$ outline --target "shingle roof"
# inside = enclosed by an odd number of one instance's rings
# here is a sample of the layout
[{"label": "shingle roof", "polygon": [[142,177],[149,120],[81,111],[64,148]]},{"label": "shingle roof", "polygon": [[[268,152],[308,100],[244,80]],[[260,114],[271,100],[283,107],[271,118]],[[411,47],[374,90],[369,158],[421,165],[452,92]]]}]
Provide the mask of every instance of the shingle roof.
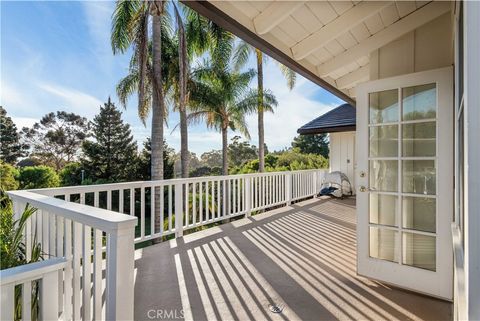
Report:
[{"label": "shingle roof", "polygon": [[314,134],[331,132],[354,131],[356,126],[356,108],[348,104],[343,104],[300,127],[297,131],[300,134]]}]

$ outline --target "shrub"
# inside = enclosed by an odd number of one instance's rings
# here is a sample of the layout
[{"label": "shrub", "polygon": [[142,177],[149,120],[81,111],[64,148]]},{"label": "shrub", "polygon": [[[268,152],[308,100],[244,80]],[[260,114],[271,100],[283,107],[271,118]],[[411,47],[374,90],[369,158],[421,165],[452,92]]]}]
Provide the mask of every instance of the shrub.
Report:
[{"label": "shrub", "polygon": [[67,164],[60,172],[59,175],[61,181],[61,185],[64,186],[72,186],[81,185],[82,183],[82,172],[81,172],[83,168],[81,164],[77,162]]},{"label": "shrub", "polygon": [[24,189],[41,188],[45,188],[56,187],[60,185],[60,179],[58,175],[53,168],[43,165],[32,167],[28,166],[21,169],[19,174],[20,188]]},{"label": "shrub", "polygon": [[18,189],[19,185],[18,181],[15,179],[17,178],[19,174],[18,170],[9,164],[0,161],[0,188],[4,190],[13,190]]}]

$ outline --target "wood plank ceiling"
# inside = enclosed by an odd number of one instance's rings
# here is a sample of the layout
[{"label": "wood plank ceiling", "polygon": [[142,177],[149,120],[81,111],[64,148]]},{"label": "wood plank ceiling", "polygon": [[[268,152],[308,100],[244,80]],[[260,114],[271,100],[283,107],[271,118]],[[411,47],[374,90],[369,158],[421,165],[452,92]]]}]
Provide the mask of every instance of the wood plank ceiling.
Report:
[{"label": "wood plank ceiling", "polygon": [[350,97],[355,98],[355,85],[369,79],[369,54],[390,42],[447,12],[450,8],[450,3],[427,1],[254,1],[242,1],[229,0],[225,1],[209,1],[217,8],[313,73]]}]

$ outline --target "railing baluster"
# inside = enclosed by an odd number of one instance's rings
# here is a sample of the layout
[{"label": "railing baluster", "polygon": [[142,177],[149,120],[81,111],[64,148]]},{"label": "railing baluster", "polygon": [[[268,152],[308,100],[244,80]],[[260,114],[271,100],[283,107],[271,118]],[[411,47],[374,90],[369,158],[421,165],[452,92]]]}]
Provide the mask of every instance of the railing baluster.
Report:
[{"label": "railing baluster", "polygon": [[107,210],[112,210],[112,191],[110,188],[107,192]]},{"label": "railing baluster", "polygon": [[56,216],[52,214],[49,214],[49,254],[52,258],[56,256]]},{"label": "railing baluster", "polygon": [[172,229],[172,185],[168,185],[168,227],[169,233]]},{"label": "railing baluster", "polygon": [[81,260],[82,238],[82,224],[77,222],[73,222],[73,320],[80,320],[81,304],[81,288],[80,284],[81,278]]},{"label": "railing baluster", "polygon": [[83,225],[83,236],[82,259],[82,273],[83,271],[82,280],[83,297],[82,308],[83,320],[91,320],[91,244],[91,229],[88,225]]},{"label": "railing baluster", "polygon": [[[57,236],[56,255],[58,257],[64,257],[64,218],[60,216],[57,216],[56,219],[57,228],[56,233],[57,231]],[[64,274],[63,270],[60,270],[58,274],[58,290],[59,310],[63,312],[63,292],[64,294],[63,286]]]},{"label": "railing baluster", "polygon": [[217,180],[217,206],[216,217],[214,218],[220,218],[221,214],[221,205],[220,188],[221,190],[220,184],[220,180]]},{"label": "railing baluster", "polygon": [[50,216],[48,212],[42,210],[42,230],[43,228],[42,237],[42,250],[45,254],[43,255],[44,259],[47,259],[50,254],[49,251],[49,216]]},{"label": "railing baluster", "polygon": [[145,238],[145,189],[143,186],[140,190],[140,231],[140,238],[143,239]]},{"label": "railing baluster", "polygon": [[165,212],[164,193],[165,189],[163,184],[158,187],[160,191],[160,206],[159,210],[160,220],[160,234],[163,235],[164,231]]},{"label": "railing baluster", "polygon": [[210,208],[209,195],[209,181],[206,181],[205,184],[206,185],[205,192],[205,202],[206,218],[207,223],[210,219],[210,213],[209,206]]},{"label": "railing baluster", "polygon": [[5,284],[7,285],[2,285],[0,288],[1,298],[0,296],[1,301],[1,305],[2,309],[0,311],[0,319],[3,320],[13,320],[14,318],[15,299],[14,290],[15,285],[13,284]]},{"label": "railing baluster", "polygon": [[135,190],[134,188],[130,188],[130,210],[129,215],[134,216],[135,214]]},{"label": "railing baluster", "polygon": [[120,213],[124,213],[124,189],[120,189],[119,192],[119,211]]},{"label": "railing baluster", "polygon": [[203,223],[204,220],[203,215],[203,184],[204,186],[203,182],[200,182],[199,185],[199,223]]},{"label": "railing baluster", "polygon": [[[184,210],[185,226],[189,227],[188,226],[190,222],[189,217],[189,189],[190,185],[189,183],[185,183],[183,188],[184,196],[183,194],[184,200]],[[183,226],[183,223],[182,224]]]},{"label": "railing baluster", "polygon": [[[32,319],[31,315],[32,309],[31,310],[32,289],[32,282],[33,281],[29,280],[23,284],[22,291],[22,320],[30,320]],[[2,320],[8,320],[3,318],[2,318]],[[3,301],[2,303],[2,309],[3,307]],[[60,285],[59,288],[60,290]]]},{"label": "railing baluster", "polygon": [[152,185],[150,189],[150,224],[151,226],[150,231],[152,238],[155,234],[155,225],[156,211],[155,204],[156,200],[155,195],[155,186]]},{"label": "railing baluster", "polygon": [[41,316],[43,320],[58,320],[58,300],[54,299],[45,299],[50,297],[57,298],[56,290],[58,291],[58,271],[54,271],[48,273],[44,275],[41,281],[41,293],[40,295],[42,299],[40,300],[41,306]]},{"label": "railing baluster", "polygon": [[195,182],[191,184],[193,185],[192,195],[192,199],[193,203],[192,206],[193,206],[192,211],[193,212],[192,214],[193,226],[195,226],[197,221],[197,202],[196,195],[197,183]]},{"label": "railing baluster", "polygon": [[93,296],[93,320],[102,320],[102,294],[103,290],[102,275],[102,246],[103,248],[102,239],[102,231],[94,228],[94,256],[93,260],[94,264]]}]

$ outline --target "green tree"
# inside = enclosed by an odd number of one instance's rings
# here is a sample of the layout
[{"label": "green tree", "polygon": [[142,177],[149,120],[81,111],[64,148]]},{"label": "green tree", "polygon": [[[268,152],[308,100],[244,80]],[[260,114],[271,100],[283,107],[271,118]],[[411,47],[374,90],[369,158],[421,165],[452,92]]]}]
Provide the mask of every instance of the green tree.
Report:
[{"label": "green tree", "polygon": [[98,180],[115,182],[128,180],[133,178],[134,171],[137,154],[137,147],[132,135],[129,124],[123,122],[122,118],[122,114],[114,105],[109,98],[107,103],[100,107],[100,112],[91,123],[92,131],[93,141],[88,140],[84,142],[82,148],[84,156],[82,163],[89,178],[93,180]]},{"label": "green tree", "polygon": [[[236,47],[234,56],[235,68],[238,70],[246,65],[251,54],[255,54],[257,66],[257,106],[256,110],[258,117],[258,127],[259,149],[259,171],[263,173],[265,164],[264,161],[265,152],[264,145],[265,145],[264,138],[264,121],[265,101],[263,93],[264,89],[263,65],[267,57],[258,49],[253,47],[245,41],[240,41]],[[294,87],[296,80],[296,73],[292,70],[282,64],[278,63],[280,69],[287,81],[287,84],[290,90]]]},{"label": "green tree", "polygon": [[81,163],[77,162],[72,162],[63,167],[63,169],[59,172],[59,176],[61,181],[61,185],[64,186],[74,186],[81,185],[82,183],[82,170],[84,170],[83,166]]},{"label": "green tree", "polygon": [[22,128],[23,137],[32,150],[31,155],[41,160],[43,164],[52,166],[59,170],[67,163],[74,161],[79,155],[79,151],[83,141],[87,138],[89,130],[87,119],[76,114],[63,111],[59,111],[50,113],[41,118],[40,123],[36,123],[30,128]]},{"label": "green tree", "polygon": [[240,166],[245,163],[258,157],[258,150],[256,146],[252,145],[247,141],[241,141],[241,136],[235,136],[231,139],[231,143],[228,145],[229,159],[229,163],[230,167],[235,167]]},{"label": "green tree", "polygon": [[200,161],[203,166],[210,167],[221,167],[222,165],[222,151],[220,150],[211,150],[211,151],[203,153],[200,158]]},{"label": "green tree", "polygon": [[19,185],[18,181],[15,179],[17,178],[19,174],[18,170],[11,165],[2,161],[0,161],[0,189],[5,191],[14,190],[18,189]]},{"label": "green tree", "polygon": [[[151,143],[150,138],[148,138],[144,143],[143,149],[138,159],[136,179],[141,180],[151,180]],[[163,153],[164,175],[164,179],[170,179],[174,177],[174,164],[175,150],[169,146],[164,139]]]},{"label": "green tree", "polygon": [[42,165],[32,167],[28,166],[21,169],[19,173],[19,178],[18,178],[21,190],[22,189],[47,188],[56,187],[60,186],[60,179],[58,175],[54,169],[48,166]]},{"label": "green tree", "polygon": [[20,135],[15,124],[10,117],[8,117],[5,109],[0,105],[0,159],[5,162],[11,164],[15,164],[18,158],[26,155],[26,150],[28,149],[28,145],[25,144],[20,141]]},{"label": "green tree", "polygon": [[318,154],[328,159],[329,155],[329,142],[326,134],[322,134],[308,135],[301,135],[297,136],[293,139],[292,146],[294,148],[298,148],[301,153],[308,154]]}]

